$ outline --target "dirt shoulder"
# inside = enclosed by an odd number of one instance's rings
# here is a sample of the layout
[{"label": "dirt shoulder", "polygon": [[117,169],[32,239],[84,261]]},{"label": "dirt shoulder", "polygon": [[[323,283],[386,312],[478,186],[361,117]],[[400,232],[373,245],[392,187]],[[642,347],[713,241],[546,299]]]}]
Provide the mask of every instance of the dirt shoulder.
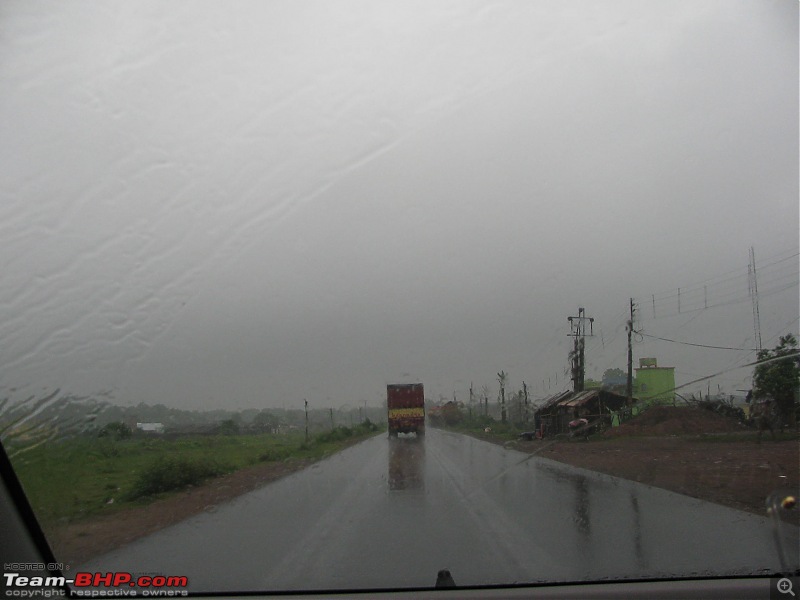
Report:
[{"label": "dirt shoulder", "polygon": [[[593,442],[522,442],[516,448],[522,451],[538,452],[540,456],[575,466],[662,488],[685,495],[765,516],[767,496],[776,489],[785,487],[796,492],[800,489],[800,445],[797,440],[757,443],[754,438],[734,441],[712,441],[708,437],[629,437]],[[800,525],[797,512],[794,521]]]},{"label": "dirt shoulder", "polygon": [[[624,425],[592,437],[588,440],[563,438],[554,440],[520,441],[510,442],[492,438],[491,434],[478,434],[481,438],[571,465],[658,487],[689,496],[761,515],[766,515],[766,497],[774,491],[785,488],[797,495],[800,490],[800,438],[795,434],[789,439],[772,440],[767,434],[759,444],[756,432],[745,428],[735,420],[706,410],[677,407],[655,407]],[[793,510],[793,522],[800,525],[800,509]]]}]

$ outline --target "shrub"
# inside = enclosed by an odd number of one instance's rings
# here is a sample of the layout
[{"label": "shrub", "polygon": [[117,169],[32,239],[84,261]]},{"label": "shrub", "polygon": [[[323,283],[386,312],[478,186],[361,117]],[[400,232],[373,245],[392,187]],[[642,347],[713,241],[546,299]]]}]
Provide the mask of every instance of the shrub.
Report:
[{"label": "shrub", "polygon": [[105,442],[105,440],[98,440],[95,450],[96,455],[98,455],[104,458],[116,458],[121,455],[120,450],[116,444],[114,443]]},{"label": "shrub", "polygon": [[98,431],[98,437],[107,437],[118,440],[129,439],[132,435],[132,431],[129,426],[122,422],[113,422],[107,424]]},{"label": "shrub", "polygon": [[359,428],[366,432],[373,432],[378,431],[379,427],[368,418],[366,418],[365,421],[357,426]]},{"label": "shrub", "polygon": [[215,432],[222,435],[236,435],[240,432],[240,428],[237,422],[233,419],[228,419],[219,423]]},{"label": "shrub", "polygon": [[284,460],[290,457],[291,452],[287,449],[283,448],[269,448],[266,452],[262,453],[259,457],[259,461],[264,462],[268,462],[279,461]]},{"label": "shrub", "polygon": [[202,459],[193,461],[181,458],[170,458],[166,459],[160,459],[146,468],[137,478],[129,495],[130,499],[138,498],[181,489],[191,485],[196,485],[207,479],[221,475],[229,470],[216,462],[206,459]]},{"label": "shrub", "polygon": [[317,443],[327,443],[340,441],[353,436],[354,430],[348,427],[340,426],[330,431],[319,434],[314,438]]}]

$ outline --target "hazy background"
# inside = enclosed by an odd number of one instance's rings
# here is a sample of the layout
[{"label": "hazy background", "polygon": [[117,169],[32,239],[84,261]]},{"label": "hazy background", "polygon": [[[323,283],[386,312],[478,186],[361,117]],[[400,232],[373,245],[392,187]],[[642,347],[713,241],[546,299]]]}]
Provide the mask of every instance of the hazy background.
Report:
[{"label": "hazy background", "polygon": [[[754,319],[748,284],[749,248],[755,247],[763,346],[798,327],[798,3],[792,0],[444,2],[302,1],[41,2],[5,0],[0,6],[0,353],[2,397],[22,398],[60,388],[64,393],[107,394],[122,404],[145,402],[184,408],[300,407],[383,402],[386,382],[423,381],[428,395],[465,398],[470,384],[497,389],[496,372],[504,369],[514,390],[525,380],[538,397],[568,388],[569,317],[582,306],[594,320],[594,337],[587,340],[587,377],[601,378],[605,368],[626,368],[626,321],[633,296],[642,334],[706,345],[754,349]],[[634,357],[656,356],[660,366],[676,366],[678,384],[755,360],[755,352],[702,348],[637,336]],[[688,388],[731,392],[749,387],[752,369],[738,369]]]}]

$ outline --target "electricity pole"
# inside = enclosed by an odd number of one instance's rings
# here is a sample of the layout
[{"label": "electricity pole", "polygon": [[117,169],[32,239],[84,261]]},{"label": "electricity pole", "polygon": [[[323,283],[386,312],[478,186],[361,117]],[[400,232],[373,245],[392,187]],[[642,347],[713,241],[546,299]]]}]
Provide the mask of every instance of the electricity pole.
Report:
[{"label": "electricity pole", "polygon": [[469,417],[471,421],[472,419],[472,414],[474,398],[473,384],[474,383],[470,382],[469,395]]},{"label": "electricity pole", "polygon": [[505,383],[507,379],[507,374],[503,369],[498,374],[498,380],[500,384],[500,392],[501,414],[501,422],[505,423],[506,421],[505,389]]},{"label": "electricity pole", "polygon": [[632,384],[633,364],[632,341],[633,327],[635,312],[635,305],[632,297],[630,300],[630,318],[627,323],[628,351],[626,394],[626,403],[629,407],[632,403]]},{"label": "electricity pole", "polygon": [[584,390],[585,375],[585,346],[584,339],[586,335],[586,323],[588,320],[590,332],[589,336],[593,336],[593,318],[585,316],[585,312],[583,307],[579,307],[578,312],[578,316],[573,316],[567,317],[571,327],[571,332],[569,336],[574,337],[574,346],[572,356],[572,376],[575,392],[579,392]]},{"label": "electricity pole", "polygon": [[527,423],[529,419],[528,391],[526,382],[523,381],[524,405],[524,423]]},{"label": "electricity pole", "polygon": [[304,399],[305,413],[305,440],[307,444],[309,438],[308,425],[308,401]]}]

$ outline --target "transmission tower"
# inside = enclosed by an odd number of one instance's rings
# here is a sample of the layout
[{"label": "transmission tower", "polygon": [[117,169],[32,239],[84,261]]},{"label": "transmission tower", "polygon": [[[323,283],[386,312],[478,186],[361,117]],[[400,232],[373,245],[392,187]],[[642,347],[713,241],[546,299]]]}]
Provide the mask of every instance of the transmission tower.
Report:
[{"label": "transmission tower", "polygon": [[761,333],[758,294],[756,267],[754,249],[751,245],[750,252],[750,262],[748,266],[748,283],[749,293],[752,303],[754,325],[755,343],[759,351],[763,350]]}]

